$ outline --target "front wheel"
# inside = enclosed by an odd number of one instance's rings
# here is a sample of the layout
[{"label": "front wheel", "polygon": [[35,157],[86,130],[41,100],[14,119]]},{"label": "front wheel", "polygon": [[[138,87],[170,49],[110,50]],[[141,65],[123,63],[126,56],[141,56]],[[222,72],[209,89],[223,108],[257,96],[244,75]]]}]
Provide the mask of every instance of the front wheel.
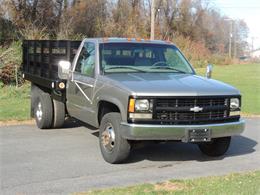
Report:
[{"label": "front wheel", "polygon": [[113,112],[105,114],[101,121],[99,136],[99,140],[101,152],[104,159],[106,161],[112,164],[119,163],[120,163],[126,159],[129,155],[131,146],[129,142],[125,139],[121,137],[120,132],[120,127],[121,117],[120,113],[114,113]]},{"label": "front wheel", "polygon": [[224,137],[220,138],[214,138],[211,142],[203,143],[198,144],[198,146],[202,153],[203,153],[209,156],[215,157],[224,155],[228,149],[231,141],[231,137]]}]

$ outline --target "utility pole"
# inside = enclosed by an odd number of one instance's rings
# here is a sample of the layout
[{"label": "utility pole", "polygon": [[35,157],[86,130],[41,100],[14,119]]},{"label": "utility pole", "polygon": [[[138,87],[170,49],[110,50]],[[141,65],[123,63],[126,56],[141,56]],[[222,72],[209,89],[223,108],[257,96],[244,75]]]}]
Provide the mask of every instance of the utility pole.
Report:
[{"label": "utility pole", "polygon": [[232,20],[230,20],[230,29],[229,42],[229,58],[233,57],[232,56],[231,51],[232,53]]},{"label": "utility pole", "polygon": [[154,40],[154,30],[155,16],[155,0],[152,0],[151,5],[151,26],[150,39],[153,40]]},{"label": "utility pole", "polygon": [[254,39],[255,41],[256,37],[251,37],[252,42],[251,45],[252,49],[251,50],[253,53],[254,49]]},{"label": "utility pole", "polygon": [[158,24],[160,28],[160,39],[163,39],[163,35],[162,31],[163,31],[162,27],[161,18],[161,10],[159,7],[157,11],[156,9],[156,11],[158,15]]},{"label": "utility pole", "polygon": [[232,26],[233,20],[231,18],[227,18],[223,20],[228,21],[230,21],[230,25],[229,40],[229,58],[233,57],[232,56],[232,52],[231,54],[232,50]]},{"label": "utility pole", "polygon": [[260,37],[252,36],[251,39],[250,51],[250,55],[253,56],[253,53],[255,49],[254,45],[254,41]]},{"label": "utility pole", "polygon": [[237,56],[237,39],[236,41],[237,37],[237,33],[236,35],[237,31],[236,33],[237,30],[236,21],[234,21],[234,28],[233,26],[234,30],[234,52],[233,57],[236,58]]}]

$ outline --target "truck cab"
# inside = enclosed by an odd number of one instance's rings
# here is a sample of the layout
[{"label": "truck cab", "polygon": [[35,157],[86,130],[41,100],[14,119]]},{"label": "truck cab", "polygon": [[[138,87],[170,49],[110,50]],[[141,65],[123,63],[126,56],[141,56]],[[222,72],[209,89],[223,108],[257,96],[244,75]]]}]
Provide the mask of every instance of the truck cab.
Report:
[{"label": "truck cab", "polygon": [[[241,134],[245,126],[244,120],[240,118],[241,100],[240,92],[232,86],[210,78],[212,66],[208,66],[207,77],[198,76],[192,66],[178,48],[170,42],[157,40],[153,41],[141,39],[127,38],[97,38],[95,39],[84,39],[81,43],[66,41],[59,45],[58,41],[47,44],[49,48],[49,54],[44,54],[45,42],[24,41],[24,55],[23,59],[24,77],[32,82],[32,115],[35,116],[38,127],[43,129],[61,127],[66,117],[72,117],[89,124],[99,129],[99,139],[101,152],[105,160],[110,163],[119,163],[124,161],[128,156],[133,143],[144,140],[159,141],[179,141],[197,144],[203,153],[210,156],[219,156],[224,154],[228,149],[231,140],[231,136]],[[44,64],[56,70],[46,75],[42,72],[44,65],[43,60],[47,56],[50,62]],[[54,49],[65,50],[62,54],[53,54],[53,45],[57,44]],[[37,48],[40,52],[38,62],[36,56]],[[36,63],[41,67],[37,73]],[[34,52],[30,52],[31,44]],[[40,43],[38,48],[36,43]]]}]

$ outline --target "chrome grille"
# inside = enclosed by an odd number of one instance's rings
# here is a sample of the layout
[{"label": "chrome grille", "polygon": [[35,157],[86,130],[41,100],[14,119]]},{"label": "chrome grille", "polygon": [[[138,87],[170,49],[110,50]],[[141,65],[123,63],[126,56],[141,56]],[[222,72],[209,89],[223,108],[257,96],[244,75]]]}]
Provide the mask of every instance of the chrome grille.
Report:
[{"label": "chrome grille", "polygon": [[[159,98],[155,100],[153,120],[162,124],[207,124],[212,123],[227,122],[235,119],[229,117],[229,98],[223,97],[211,97],[207,98],[203,97],[189,97],[185,98]],[[192,111],[196,107],[197,107],[203,110],[196,112]]]}]

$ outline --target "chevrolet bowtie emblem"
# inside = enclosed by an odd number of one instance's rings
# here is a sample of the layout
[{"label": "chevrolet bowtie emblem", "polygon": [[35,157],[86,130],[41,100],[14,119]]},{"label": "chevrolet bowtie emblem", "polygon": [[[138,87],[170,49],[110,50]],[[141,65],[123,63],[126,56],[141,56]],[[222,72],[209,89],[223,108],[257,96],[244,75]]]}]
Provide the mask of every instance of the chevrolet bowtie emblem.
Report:
[{"label": "chevrolet bowtie emblem", "polygon": [[192,108],[190,108],[190,111],[197,112],[199,112],[203,110],[203,108],[201,107],[196,106]]}]

